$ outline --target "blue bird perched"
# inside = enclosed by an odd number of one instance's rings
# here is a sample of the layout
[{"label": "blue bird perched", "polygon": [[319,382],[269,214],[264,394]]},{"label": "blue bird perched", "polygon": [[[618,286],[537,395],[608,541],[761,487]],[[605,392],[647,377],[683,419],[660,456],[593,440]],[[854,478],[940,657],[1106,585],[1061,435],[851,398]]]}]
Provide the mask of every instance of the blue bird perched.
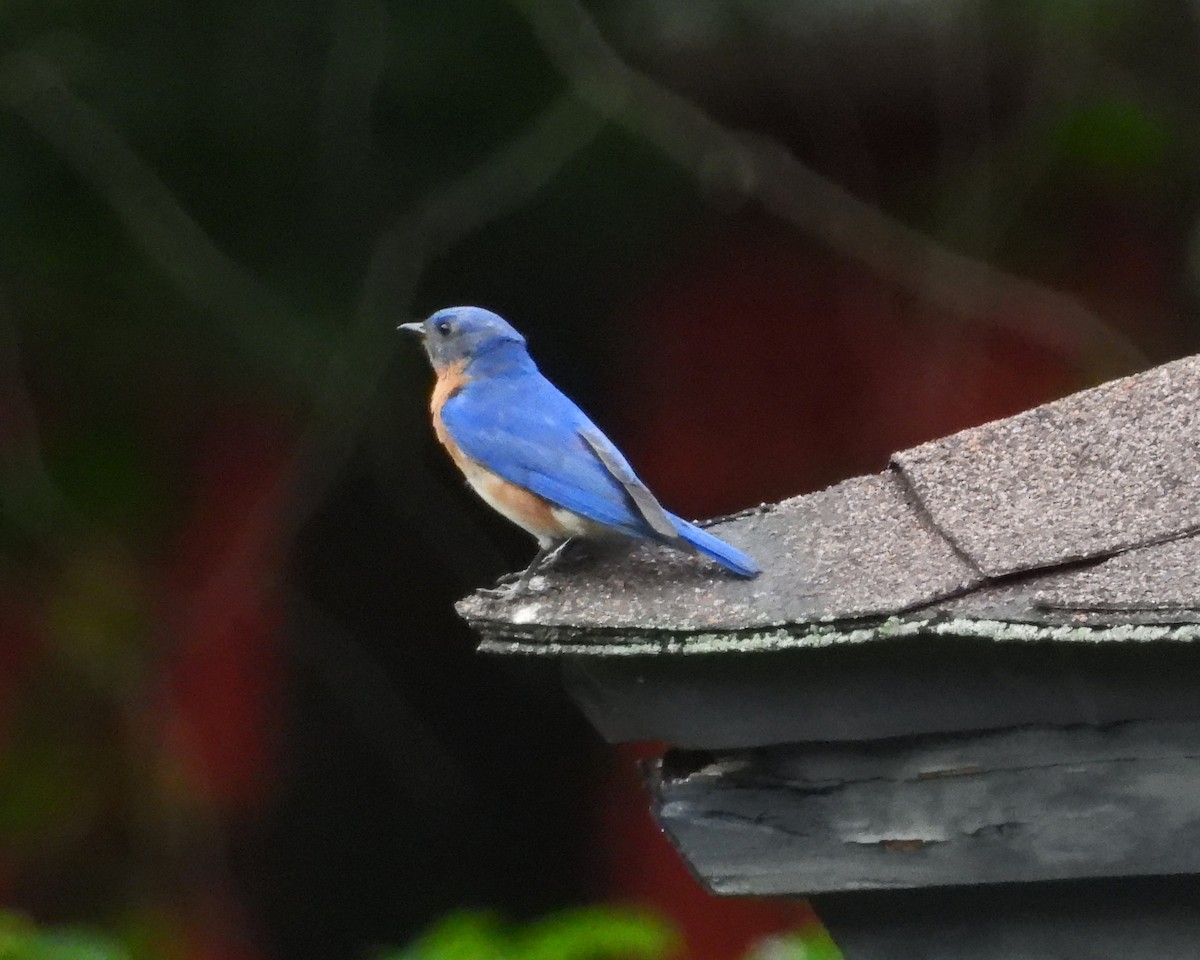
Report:
[{"label": "blue bird perched", "polygon": [[706,555],[737,576],[751,578],[761,572],[751,557],[663,508],[612,443],[571,400],[542,375],[527,352],[525,339],[501,316],[479,307],[463,306],[438,310],[421,323],[405,323],[398,328],[420,336],[437,377],[430,404],[435,433],[471,486],[490,506],[535,537],[541,550],[517,582],[514,593],[524,589],[533,573],[569,539],[622,537],[650,541]]}]

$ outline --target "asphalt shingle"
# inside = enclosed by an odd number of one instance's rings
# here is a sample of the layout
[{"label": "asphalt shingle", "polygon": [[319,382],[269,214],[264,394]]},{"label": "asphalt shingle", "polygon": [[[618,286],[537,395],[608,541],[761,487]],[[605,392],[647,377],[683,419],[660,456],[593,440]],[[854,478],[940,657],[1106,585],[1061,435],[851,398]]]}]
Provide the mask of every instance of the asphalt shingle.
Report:
[{"label": "asphalt shingle", "polygon": [[937,527],[990,578],[1104,555],[1200,530],[1200,357],[1190,357],[896,454],[893,459]]},{"label": "asphalt shingle", "polygon": [[1041,608],[1055,610],[1168,611],[1200,608],[1200,535],[1193,535],[1119,554],[1089,568],[1062,573],[1046,579],[1034,595],[1034,603]]}]

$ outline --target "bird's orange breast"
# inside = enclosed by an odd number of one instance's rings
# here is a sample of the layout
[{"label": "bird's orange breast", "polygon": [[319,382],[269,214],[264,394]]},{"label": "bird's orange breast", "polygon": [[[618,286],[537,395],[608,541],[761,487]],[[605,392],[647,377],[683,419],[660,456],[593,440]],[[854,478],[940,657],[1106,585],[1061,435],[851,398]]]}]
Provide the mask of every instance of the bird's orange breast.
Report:
[{"label": "bird's orange breast", "polygon": [[466,361],[465,359],[438,370],[430,405],[434,431],[439,441],[447,448],[457,464],[461,453],[449,435],[442,418],[442,411],[446,402],[463,388],[472,379],[465,373]]}]

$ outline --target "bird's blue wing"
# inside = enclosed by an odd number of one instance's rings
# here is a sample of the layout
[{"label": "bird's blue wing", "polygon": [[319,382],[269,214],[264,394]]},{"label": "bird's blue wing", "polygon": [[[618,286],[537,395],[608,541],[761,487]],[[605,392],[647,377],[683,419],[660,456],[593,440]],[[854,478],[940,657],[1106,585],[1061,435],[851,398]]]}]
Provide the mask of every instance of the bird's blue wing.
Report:
[{"label": "bird's blue wing", "polygon": [[748,555],[690,523],[665,511],[636,475],[623,456],[577,406],[538,373],[523,373],[520,377],[490,378],[471,382],[444,404],[441,414],[444,425],[464,454],[507,480],[577,514],[633,537],[654,539],[696,549],[740,577],[754,577],[760,568]]},{"label": "bird's blue wing", "polygon": [[[636,537],[652,537],[656,533],[618,475],[622,469],[644,490],[624,458],[574,403],[538,373],[524,373],[518,377],[488,378],[470,382],[446,402],[441,417],[448,431],[463,453],[503,478],[581,516]],[[662,512],[647,490],[644,495]]]}]

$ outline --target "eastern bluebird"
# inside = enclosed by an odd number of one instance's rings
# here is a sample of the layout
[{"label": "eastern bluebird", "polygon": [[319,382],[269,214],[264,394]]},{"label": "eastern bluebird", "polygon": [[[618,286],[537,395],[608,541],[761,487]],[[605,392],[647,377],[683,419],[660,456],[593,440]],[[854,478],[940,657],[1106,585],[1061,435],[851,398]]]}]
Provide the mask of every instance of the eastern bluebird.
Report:
[{"label": "eastern bluebird", "polygon": [[574,538],[610,538],[614,536],[650,541],[706,555],[737,576],[751,578],[761,571],[751,558],[716,537],[665,510],[610,441],[575,404],[542,375],[527,352],[525,340],[504,318],[482,308],[466,306],[438,310],[422,323],[404,323],[398,328],[420,335],[437,377],[430,401],[434,432],[470,485],[491,507],[535,537],[541,550],[518,581],[515,592],[522,590],[535,570],[562,545]]}]

